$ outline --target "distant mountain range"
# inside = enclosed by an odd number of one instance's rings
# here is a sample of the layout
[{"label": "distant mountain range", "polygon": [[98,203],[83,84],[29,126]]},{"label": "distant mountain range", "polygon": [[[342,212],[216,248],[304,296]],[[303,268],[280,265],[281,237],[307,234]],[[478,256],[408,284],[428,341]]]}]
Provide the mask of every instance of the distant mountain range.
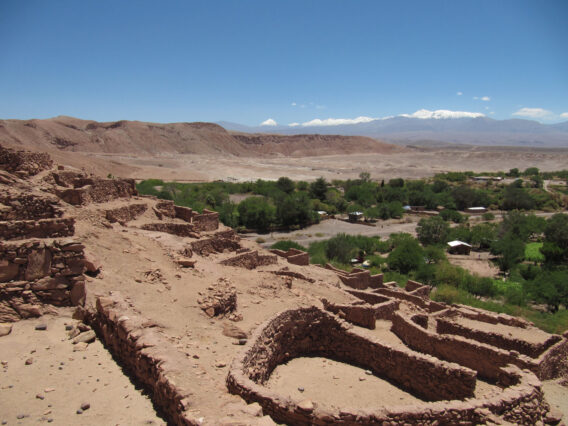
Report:
[{"label": "distant mountain range", "polygon": [[568,147],[568,121],[555,124],[542,124],[536,121],[520,119],[497,120],[486,117],[445,118],[421,118],[399,116],[383,119],[379,119],[353,124],[329,125],[261,126],[252,127],[224,121],[216,123],[228,130],[239,132],[254,133],[274,133],[290,135],[305,134],[332,134],[350,136],[366,136],[401,145],[431,145],[460,144],[490,146],[503,146]]}]

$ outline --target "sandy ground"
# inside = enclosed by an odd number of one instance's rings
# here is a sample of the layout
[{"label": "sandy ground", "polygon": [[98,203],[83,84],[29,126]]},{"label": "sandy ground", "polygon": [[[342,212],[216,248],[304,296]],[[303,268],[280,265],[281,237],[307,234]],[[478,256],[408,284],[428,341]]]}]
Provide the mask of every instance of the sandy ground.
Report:
[{"label": "sandy ground", "polygon": [[104,176],[110,173],[116,176],[140,179],[154,178],[167,180],[188,181],[211,181],[215,180],[236,181],[247,181],[259,179],[277,179],[282,176],[287,176],[292,179],[312,181],[321,176],[328,180],[357,178],[361,172],[369,172],[372,178],[378,180],[400,177],[407,179],[429,177],[441,172],[470,170],[477,172],[486,172],[500,170],[506,171],[515,167],[521,170],[534,166],[544,171],[561,170],[568,164],[568,149],[548,150],[543,149],[470,147],[462,149],[410,149],[406,151],[387,154],[324,155],[320,156],[298,157],[271,156],[265,157],[241,157],[226,155],[186,155],[177,154],[154,156],[90,153],[79,153],[51,150],[50,153],[58,163],[68,165]]},{"label": "sandy ground", "polygon": [[392,233],[404,232],[416,235],[416,225],[420,218],[416,216],[413,216],[402,219],[391,219],[383,221],[379,221],[375,224],[370,226],[360,224],[350,223],[336,219],[330,219],[324,220],[317,224],[292,232],[274,232],[267,234],[261,234],[255,233],[245,234],[244,237],[250,240],[255,241],[260,238],[265,241],[260,244],[264,247],[269,247],[276,242],[282,240],[292,240],[306,247],[312,242],[324,240],[328,239],[340,233],[352,235],[379,236],[383,239],[387,239]]},{"label": "sandy ground", "polygon": [[[58,316],[47,315],[41,318],[21,321],[13,325],[11,334],[0,338],[1,349],[0,354],[0,421],[7,425],[43,423],[85,425],[165,425],[164,420],[157,416],[149,397],[133,384],[114,361],[109,353],[98,340],[89,345],[85,351],[73,352],[74,346],[65,331],[65,325],[76,323],[71,317],[72,309],[60,309]],[[91,404],[81,415],[76,413],[84,402]],[[47,331],[34,330],[37,324],[47,324]]]},{"label": "sandy ground", "polygon": [[485,277],[498,277],[500,272],[498,267],[490,260],[493,256],[488,252],[472,252],[468,255],[453,255],[447,254],[448,261],[454,265],[459,266],[474,274]]}]

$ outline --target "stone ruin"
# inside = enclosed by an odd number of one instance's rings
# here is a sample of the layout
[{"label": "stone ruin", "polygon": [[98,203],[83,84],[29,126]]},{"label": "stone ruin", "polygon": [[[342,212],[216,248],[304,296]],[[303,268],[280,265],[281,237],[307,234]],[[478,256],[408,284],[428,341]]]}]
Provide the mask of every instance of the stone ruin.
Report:
[{"label": "stone ruin", "polygon": [[61,200],[73,205],[85,205],[93,203],[101,203],[123,198],[127,199],[137,194],[134,179],[104,179],[93,176],[88,176],[82,173],[69,171],[57,171],[52,173],[47,180],[51,180],[55,183],[53,191]]},{"label": "stone ruin", "polygon": [[[337,303],[321,298],[321,305],[282,311],[258,326],[232,363],[226,379],[227,389],[248,403],[256,403],[276,421],[292,424],[470,424],[506,422],[517,424],[558,423],[560,419],[550,414],[540,381],[568,374],[568,332],[561,336],[543,332],[524,320],[460,305],[449,305],[429,300],[430,287],[410,280],[403,289],[366,270],[339,271],[330,265],[326,268],[336,273],[350,302]],[[20,180],[51,167],[49,158],[5,151],[0,148],[0,167],[6,170],[0,182],[0,322],[11,322],[48,313],[51,306],[78,306],[77,316],[90,324],[125,369],[150,390],[154,402],[174,425],[198,425],[202,421],[191,414],[198,395],[191,391],[191,365],[186,355],[177,350],[153,322],[144,317],[118,293],[96,297],[96,307],[83,307],[87,293],[84,274],[96,268],[85,257],[83,243],[74,237],[74,218],[65,216],[64,203],[79,205],[122,199],[127,205],[103,211],[108,222],[126,224],[141,217],[150,209],[160,222],[142,224],[139,228],[193,238],[185,245],[184,256],[207,256],[217,253],[234,252],[238,255],[221,260],[222,265],[254,269],[260,266],[277,264],[279,255],[295,266],[292,271],[286,267],[266,272],[312,282],[304,254],[292,250],[265,255],[242,248],[233,230],[216,231],[219,225],[217,213],[206,211],[202,214],[148,197],[148,202],[130,202],[136,188],[131,181],[88,177],[76,172],[57,170],[46,177],[47,191],[35,191]],[[331,408],[316,401],[299,400],[279,393],[265,386],[275,368],[288,361],[302,356],[319,356],[362,367],[422,400],[420,405],[382,406],[378,403],[363,410],[347,407]],[[203,293],[197,303],[205,316],[236,320],[237,289],[226,280],[219,280]],[[377,321],[388,322],[390,330],[403,344],[399,347],[369,336],[368,331],[376,328]],[[477,380],[484,380],[498,387],[498,391],[477,398],[475,394]]]},{"label": "stone ruin", "polygon": [[14,174],[19,177],[35,176],[42,171],[49,169],[53,166],[53,162],[47,153],[39,153],[20,150],[15,150],[1,146],[0,144],[0,169],[5,170],[10,173]]},{"label": "stone ruin", "polygon": [[292,264],[304,266],[309,265],[309,255],[307,252],[299,250],[294,248],[290,248],[290,249],[286,251],[275,249],[269,251],[281,257],[286,258],[288,262]]},{"label": "stone ruin", "polygon": [[351,288],[364,290],[370,287],[373,288],[378,288],[382,286],[383,282],[383,274],[371,275],[369,270],[358,268],[354,268],[349,272],[344,271],[335,267],[328,263],[324,268],[334,271],[342,282],[342,283]]},{"label": "stone ruin", "polygon": [[[234,360],[227,378],[227,386],[231,392],[239,395],[249,402],[258,402],[275,420],[288,424],[380,424],[384,422],[417,424],[478,424],[499,420],[519,424],[534,424],[544,419],[555,425],[559,420],[548,415],[549,407],[543,397],[540,380],[562,376],[568,371],[568,336],[548,335],[524,320],[461,306],[427,303],[424,296],[410,295],[426,286],[410,281],[407,286],[410,291],[389,289],[389,296],[380,295],[378,288],[370,292],[347,290],[361,301],[339,306],[322,299],[324,310],[316,307],[285,311],[268,320],[257,329],[245,351]],[[276,366],[301,356],[320,356],[363,367],[427,402],[419,406],[371,407],[364,411],[344,407],[334,411],[313,401],[300,401],[280,394],[263,386]],[[391,330],[406,344],[403,350],[369,338],[351,325],[373,329],[378,318],[392,321]],[[512,338],[505,332],[483,332],[483,323],[531,330],[541,336],[540,341],[531,343],[520,338]],[[484,397],[474,397],[477,376],[497,385],[503,391]],[[478,329],[456,324],[461,317],[482,323]],[[414,305],[412,297],[422,297],[423,304]]]},{"label": "stone ruin", "polygon": [[250,251],[222,261],[221,260],[221,264],[225,266],[229,266],[245,268],[250,270],[255,269],[260,266],[264,266],[278,263],[277,262],[277,255],[261,255],[256,251]]}]

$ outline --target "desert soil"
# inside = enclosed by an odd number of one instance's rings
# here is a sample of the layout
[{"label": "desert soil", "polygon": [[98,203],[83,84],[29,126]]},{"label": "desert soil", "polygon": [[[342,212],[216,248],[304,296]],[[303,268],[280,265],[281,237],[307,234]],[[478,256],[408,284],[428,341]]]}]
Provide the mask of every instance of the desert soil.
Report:
[{"label": "desert soil", "polygon": [[[92,343],[83,351],[74,351],[75,347],[68,338],[65,326],[77,323],[71,317],[73,309],[57,309],[57,315],[46,315],[41,318],[25,320],[15,323],[10,334],[1,338],[0,411],[0,423],[11,425],[44,423],[86,425],[165,425],[164,420],[157,416],[149,396],[145,394],[131,382],[99,340]],[[35,325],[46,324],[47,330],[35,330]],[[83,403],[87,403],[91,406],[78,415]]]}]

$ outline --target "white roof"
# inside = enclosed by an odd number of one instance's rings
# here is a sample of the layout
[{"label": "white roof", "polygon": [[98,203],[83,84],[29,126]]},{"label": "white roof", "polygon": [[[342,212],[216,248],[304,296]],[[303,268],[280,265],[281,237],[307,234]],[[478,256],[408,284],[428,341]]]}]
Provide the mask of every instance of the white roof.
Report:
[{"label": "white roof", "polygon": [[458,240],[455,240],[447,243],[450,247],[454,247],[458,246],[463,245],[470,247],[473,247],[469,244]]},{"label": "white roof", "polygon": [[363,212],[357,211],[349,213],[353,215],[357,215],[360,216],[358,215],[363,215]]},{"label": "white roof", "polygon": [[324,215],[328,213],[325,211],[320,211],[322,210],[316,212],[319,213],[317,214]]},{"label": "white roof", "polygon": [[484,210],[487,208],[483,207],[469,207],[468,210]]}]

